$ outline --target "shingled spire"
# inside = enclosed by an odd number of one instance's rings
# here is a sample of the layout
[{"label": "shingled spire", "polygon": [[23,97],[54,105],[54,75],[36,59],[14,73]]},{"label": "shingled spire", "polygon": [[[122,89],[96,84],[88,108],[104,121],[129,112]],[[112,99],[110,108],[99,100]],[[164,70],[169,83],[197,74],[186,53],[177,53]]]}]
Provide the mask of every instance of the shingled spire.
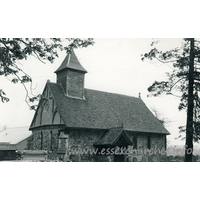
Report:
[{"label": "shingled spire", "polygon": [[70,97],[79,98],[84,99],[84,81],[85,73],[87,73],[87,72],[82,66],[78,60],[73,50],[71,53],[72,54],[67,54],[67,55],[60,66],[55,72],[57,75],[57,83],[61,84],[63,87],[66,95]]}]

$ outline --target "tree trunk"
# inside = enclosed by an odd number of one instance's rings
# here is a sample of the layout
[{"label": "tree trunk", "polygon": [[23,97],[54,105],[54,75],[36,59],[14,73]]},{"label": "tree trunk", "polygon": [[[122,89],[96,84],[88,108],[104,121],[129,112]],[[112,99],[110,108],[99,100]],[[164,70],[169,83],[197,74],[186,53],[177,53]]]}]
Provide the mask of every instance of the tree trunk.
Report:
[{"label": "tree trunk", "polygon": [[194,89],[194,56],[195,58],[194,51],[194,38],[191,38],[190,45],[190,56],[189,73],[189,81],[188,96],[188,100],[187,115],[186,132],[185,152],[185,162],[192,162],[193,148],[193,119],[194,101],[193,91]]}]

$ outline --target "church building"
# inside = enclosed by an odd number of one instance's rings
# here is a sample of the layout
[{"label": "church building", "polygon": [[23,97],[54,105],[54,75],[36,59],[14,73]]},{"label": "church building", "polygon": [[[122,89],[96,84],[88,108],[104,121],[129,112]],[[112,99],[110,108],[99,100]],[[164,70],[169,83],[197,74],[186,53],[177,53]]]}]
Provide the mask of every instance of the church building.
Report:
[{"label": "church building", "polygon": [[154,116],[144,103],[141,98],[106,92],[99,91],[85,88],[84,85],[85,76],[87,72],[85,68],[81,65],[73,51],[68,54],[60,66],[55,72],[57,76],[56,84],[48,80],[43,92],[38,106],[29,129],[33,133],[28,139],[28,144],[27,149],[32,150],[47,150],[49,160],[56,160],[82,162],[97,162],[101,161],[105,162],[141,160],[139,155],[125,151],[129,149],[166,149],[166,136],[170,134],[155,116]]}]

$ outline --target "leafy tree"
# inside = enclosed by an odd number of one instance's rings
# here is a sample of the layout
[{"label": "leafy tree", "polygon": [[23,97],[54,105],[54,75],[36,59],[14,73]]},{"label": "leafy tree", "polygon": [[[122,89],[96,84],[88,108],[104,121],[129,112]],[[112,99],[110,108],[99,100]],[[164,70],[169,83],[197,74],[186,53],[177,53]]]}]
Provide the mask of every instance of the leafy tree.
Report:
[{"label": "leafy tree", "polygon": [[187,39],[183,39],[183,43],[181,47],[178,47],[164,52],[157,49],[156,46],[159,41],[153,41],[151,45],[153,48],[149,52],[142,55],[142,60],[147,59],[153,60],[157,60],[163,63],[173,63],[173,68],[172,72],[166,74],[168,78],[162,81],[155,81],[147,90],[154,96],[158,96],[164,94],[171,95],[180,96],[179,110],[187,110],[187,121],[186,126],[179,127],[181,132],[186,132],[185,151],[185,161],[192,161],[193,141],[197,142],[200,138],[200,102],[199,98],[200,84],[200,41],[196,40],[193,38],[189,38]]},{"label": "leafy tree", "polygon": [[[19,66],[19,61],[23,60],[27,60],[30,56],[34,56],[42,62],[48,61],[52,63],[58,55],[58,50],[62,51],[64,50],[69,54],[73,49],[81,47],[86,47],[94,44],[94,40],[91,38],[84,39],[78,38],[67,38],[63,39],[59,38],[51,38],[47,39],[43,38],[0,38],[0,76],[10,76],[11,80],[14,84],[21,83],[24,87],[26,91],[26,96],[25,100],[31,109],[35,109],[36,105],[30,106],[30,103],[32,103],[39,98],[40,95],[36,96],[30,95],[27,89],[25,84],[29,82],[32,83],[32,79],[30,75],[23,71]],[[1,87],[0,90],[0,101],[4,103],[10,101],[6,94]]]}]

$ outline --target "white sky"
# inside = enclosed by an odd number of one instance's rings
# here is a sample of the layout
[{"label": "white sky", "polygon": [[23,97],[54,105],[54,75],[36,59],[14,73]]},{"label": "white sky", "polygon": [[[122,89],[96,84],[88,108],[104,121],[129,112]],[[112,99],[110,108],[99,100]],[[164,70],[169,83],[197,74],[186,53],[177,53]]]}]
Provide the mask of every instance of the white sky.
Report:
[{"label": "white sky", "polygon": [[[141,93],[141,98],[150,109],[153,108],[157,110],[163,117],[168,118],[171,122],[166,127],[171,134],[168,138],[171,144],[184,144],[184,141],[173,139],[178,136],[178,126],[185,125],[185,112],[178,112],[178,107],[179,99],[175,97],[165,96],[154,98],[153,97],[147,98],[148,93],[147,88],[156,80],[161,80],[165,79],[165,72],[172,70],[169,65],[164,65],[160,63],[147,61],[141,62],[141,54],[148,52],[151,48],[152,39],[121,39],[114,38],[112,39],[107,39],[95,39],[95,45],[86,48],[75,50],[75,52],[81,64],[88,72],[85,79],[85,88],[87,88],[139,97],[138,94]],[[35,112],[30,110],[24,100],[25,96],[25,91],[22,85],[10,83],[6,78],[0,78],[1,85],[7,95],[10,99],[9,103],[0,104],[0,126],[14,127],[29,126]],[[26,61],[21,62],[20,66],[33,78],[33,87],[37,88],[32,92],[35,94],[43,93],[42,92],[48,78],[51,82],[56,82],[56,76],[54,72],[60,65],[67,54],[64,52],[59,52],[59,58],[52,64],[47,62],[44,64],[33,57]],[[168,49],[181,45],[181,39],[161,39],[160,48],[164,49]]]}]

